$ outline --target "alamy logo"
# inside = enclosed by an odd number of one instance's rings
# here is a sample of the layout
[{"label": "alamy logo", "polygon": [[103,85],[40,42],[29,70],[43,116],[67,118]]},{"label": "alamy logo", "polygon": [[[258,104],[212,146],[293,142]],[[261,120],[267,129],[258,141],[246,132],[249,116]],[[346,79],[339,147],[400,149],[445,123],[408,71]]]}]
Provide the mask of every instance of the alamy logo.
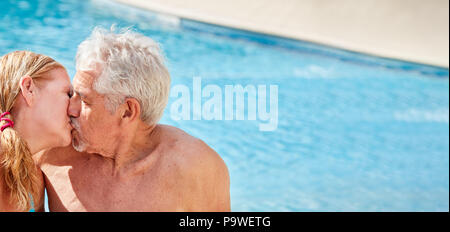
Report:
[{"label": "alamy logo", "polygon": [[[241,85],[225,85],[223,89],[217,85],[207,85],[202,88],[200,77],[193,77],[192,105],[191,102],[191,96],[189,87],[185,85],[176,85],[172,87],[170,97],[177,99],[170,105],[170,116],[174,121],[183,120],[191,120],[191,113],[193,120],[245,120],[245,111],[247,111],[247,120],[259,120],[259,131],[273,131],[277,129],[278,123],[278,85],[257,85],[247,85],[244,87]],[[247,94],[247,109],[245,109],[245,94]]]}]

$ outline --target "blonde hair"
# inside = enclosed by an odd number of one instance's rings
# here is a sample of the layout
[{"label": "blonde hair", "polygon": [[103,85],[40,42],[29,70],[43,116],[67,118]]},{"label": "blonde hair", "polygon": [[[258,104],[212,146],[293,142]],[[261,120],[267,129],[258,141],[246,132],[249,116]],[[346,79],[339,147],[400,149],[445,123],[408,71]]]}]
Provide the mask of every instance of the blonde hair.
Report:
[{"label": "blonde hair", "polygon": [[[12,127],[7,127],[0,134],[0,151],[3,156],[3,160],[1,160],[1,167],[4,174],[4,180],[10,192],[10,197],[11,203],[17,203],[19,210],[29,210],[31,207],[32,196],[36,198],[38,190],[38,179],[34,162],[29,148],[25,140],[21,138],[17,131]],[[19,81],[24,76],[29,76],[35,81],[39,79],[45,79],[44,74],[51,70],[62,66],[50,57],[28,51],[14,51],[3,56],[0,60],[0,113],[10,112],[14,106],[17,97],[20,91]],[[6,125],[7,121],[0,121],[0,126]],[[5,116],[13,121],[13,116],[10,114]]]},{"label": "blonde hair", "polygon": [[132,97],[139,101],[141,108],[141,112],[140,119],[148,124],[156,124],[162,116],[168,101],[170,88],[170,75],[164,63],[164,57],[159,45],[150,38],[127,29],[123,29],[118,33],[115,32],[116,28],[113,26],[110,31],[104,29],[100,27],[96,27],[90,36],[79,45],[76,57],[76,69],[83,71],[100,71],[95,68],[101,68],[101,72],[94,82],[93,89],[106,97],[105,107],[110,113],[114,113],[118,106],[123,103],[126,97]]}]

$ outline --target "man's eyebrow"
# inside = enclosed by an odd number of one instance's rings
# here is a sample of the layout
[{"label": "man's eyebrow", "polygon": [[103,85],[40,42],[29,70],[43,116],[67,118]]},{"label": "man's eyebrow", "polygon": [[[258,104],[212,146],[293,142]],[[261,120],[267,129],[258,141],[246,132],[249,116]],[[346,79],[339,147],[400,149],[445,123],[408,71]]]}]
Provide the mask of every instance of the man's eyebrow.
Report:
[{"label": "man's eyebrow", "polygon": [[74,92],[82,98],[85,98],[86,96],[77,91],[74,90]]}]

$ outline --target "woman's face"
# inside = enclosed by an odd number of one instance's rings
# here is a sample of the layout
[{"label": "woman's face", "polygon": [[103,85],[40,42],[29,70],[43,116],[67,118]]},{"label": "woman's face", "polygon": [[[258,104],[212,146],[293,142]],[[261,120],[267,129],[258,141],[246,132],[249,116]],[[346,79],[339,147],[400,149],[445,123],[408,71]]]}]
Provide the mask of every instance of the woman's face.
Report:
[{"label": "woman's face", "polygon": [[57,68],[46,73],[47,77],[40,88],[38,92],[35,106],[33,108],[33,120],[36,124],[40,138],[48,141],[47,145],[51,147],[68,146],[71,142],[71,132],[72,128],[70,124],[70,120],[68,114],[68,110],[71,94],[72,96],[72,88],[69,77],[65,69],[61,68]]}]

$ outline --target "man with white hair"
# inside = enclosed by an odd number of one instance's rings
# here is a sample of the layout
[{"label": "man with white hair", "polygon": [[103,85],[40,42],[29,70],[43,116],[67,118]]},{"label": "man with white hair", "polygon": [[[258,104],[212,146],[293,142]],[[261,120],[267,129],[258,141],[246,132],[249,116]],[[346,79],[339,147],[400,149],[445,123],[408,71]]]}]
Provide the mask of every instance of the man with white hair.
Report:
[{"label": "man with white hair", "polygon": [[157,124],[162,115],[168,100],[170,85],[170,75],[166,68],[158,45],[148,37],[129,31],[122,33],[95,28],[90,37],[79,45],[76,60],[77,72],[73,79],[74,94],[71,99],[68,111],[73,128],[72,135],[72,146],[54,149],[41,154],[36,159],[45,176],[50,211],[230,211],[229,177],[226,165],[217,153],[203,142],[172,126]]}]

